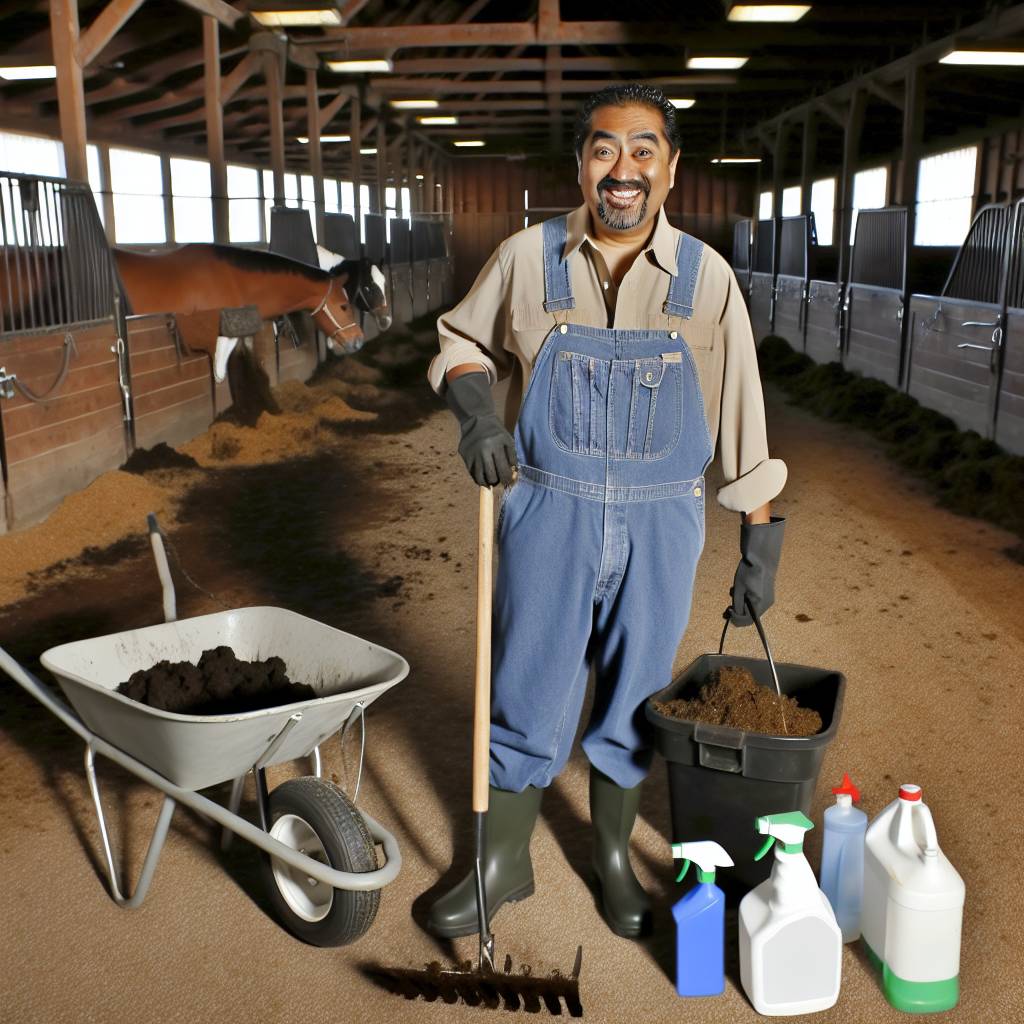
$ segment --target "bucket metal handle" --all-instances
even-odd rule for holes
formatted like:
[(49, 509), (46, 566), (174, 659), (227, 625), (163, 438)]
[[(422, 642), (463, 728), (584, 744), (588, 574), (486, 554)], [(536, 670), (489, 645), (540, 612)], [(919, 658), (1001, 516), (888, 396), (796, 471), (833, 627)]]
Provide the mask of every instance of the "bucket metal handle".
[[(781, 688), (773, 656), (765, 633), (759, 618), (750, 600), (749, 595), (745, 595), (745, 605), (752, 618), (766, 653), (776, 691), (781, 698)], [(727, 630), (730, 624), (731, 620), (727, 614), (720, 641), (718, 653), (722, 654)]]

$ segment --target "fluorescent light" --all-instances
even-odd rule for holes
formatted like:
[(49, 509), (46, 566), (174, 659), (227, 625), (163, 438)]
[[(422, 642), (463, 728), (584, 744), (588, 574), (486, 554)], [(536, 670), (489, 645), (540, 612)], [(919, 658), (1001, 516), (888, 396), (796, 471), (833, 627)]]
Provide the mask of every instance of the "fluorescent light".
[(460, 140), (452, 142), (454, 146), (462, 148), (479, 147), (485, 146), (485, 142), (482, 140)]
[(669, 98), (669, 102), (677, 109), (688, 109), (694, 106), (696, 100), (692, 98)]
[(955, 49), (940, 59), (939, 63), (957, 65), (1015, 66), (1024, 65), (1024, 51), (1004, 50), (983, 50)]
[(323, 9), (261, 11), (250, 11), (251, 15), (262, 25), (269, 27), (326, 26), (339, 26), (343, 23), (339, 10), (329, 8)]
[(11, 81), (41, 79), (56, 79), (56, 67), (52, 65), (35, 65), (33, 66), (22, 66), (0, 67), (0, 78)]
[(416, 180), (424, 180), (424, 175), (422, 174), (416, 174), (415, 176)]
[(418, 123), (425, 125), (458, 125), (458, 118), (455, 116), (419, 116), (417, 119)]
[(764, 4), (755, 3), (753, 4), (733, 4), (730, 8), (727, 17), (729, 21), (738, 22), (794, 22), (800, 19), (811, 9), (810, 5)]
[(748, 61), (750, 57), (744, 56), (704, 56), (687, 58), (686, 67), (692, 70), (735, 70), (743, 67)]
[(762, 162), (760, 157), (718, 157), (711, 160), (711, 164), (753, 164)]
[(377, 149), (373, 147), (369, 147), (365, 148), (360, 148), (360, 155), (374, 155), (377, 153)]
[[(351, 136), (343, 134), (327, 134), (320, 136), (320, 143), (336, 143), (351, 142)], [(308, 136), (298, 136), (297, 141), (302, 144), (308, 144), (309, 140)]]
[(439, 105), (438, 99), (404, 99), (402, 100), (391, 100), (389, 104), (397, 109), (436, 109)]
[(331, 71), (356, 73), (361, 72), (383, 72), (388, 73), (393, 72), (393, 62), (388, 59), (359, 59), (355, 60), (330, 60), (326, 62), (327, 66)]

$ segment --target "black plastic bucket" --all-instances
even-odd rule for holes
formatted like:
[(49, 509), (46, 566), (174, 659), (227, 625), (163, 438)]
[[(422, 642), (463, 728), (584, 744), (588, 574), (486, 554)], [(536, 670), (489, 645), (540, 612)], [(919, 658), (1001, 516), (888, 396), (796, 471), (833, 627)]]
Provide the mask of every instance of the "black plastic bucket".
[[(647, 700), (646, 715), (653, 727), (655, 748), (667, 761), (673, 842), (713, 840), (724, 846), (736, 864), (718, 872), (716, 879), (732, 903), (767, 877), (774, 859), (753, 860), (765, 839), (753, 829), (756, 816), (798, 809), (808, 816), (826, 749), (837, 734), (846, 681), (839, 671), (774, 661), (758, 622), (769, 660), (720, 653), (698, 656), (670, 685)], [(747, 668), (758, 684), (774, 690), (773, 665), (781, 691), (821, 714), (822, 731), (810, 737), (772, 736), (672, 718), (656, 711), (654, 702), (694, 698), (716, 669), (727, 665)]]

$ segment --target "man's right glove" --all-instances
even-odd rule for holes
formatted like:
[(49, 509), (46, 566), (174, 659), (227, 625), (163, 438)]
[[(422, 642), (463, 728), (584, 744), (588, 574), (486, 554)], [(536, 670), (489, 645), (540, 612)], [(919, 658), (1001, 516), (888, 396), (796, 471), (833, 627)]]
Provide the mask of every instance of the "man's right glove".
[(460, 375), (447, 383), (446, 402), (460, 423), (461, 437), (458, 449), (473, 480), (480, 486), (495, 486), (499, 481), (506, 485), (511, 483), (517, 462), (514, 437), (504, 428), (496, 413), (487, 372), (471, 372)]
[(768, 524), (741, 524), (741, 557), (730, 593), (734, 601), (724, 614), (734, 626), (750, 626), (753, 621), (744, 599), (748, 598), (759, 618), (774, 603), (774, 584), (782, 547), (786, 517), (771, 516)]

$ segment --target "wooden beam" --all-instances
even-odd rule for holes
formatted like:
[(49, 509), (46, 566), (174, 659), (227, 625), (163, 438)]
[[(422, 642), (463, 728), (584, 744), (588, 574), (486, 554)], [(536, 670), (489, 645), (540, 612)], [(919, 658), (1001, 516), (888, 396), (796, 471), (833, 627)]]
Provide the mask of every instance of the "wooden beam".
[(385, 195), (386, 179), (386, 122), (382, 115), (377, 121), (376, 138), (376, 181), (377, 195), (375, 212), (383, 215), (386, 211)]
[(353, 92), (347, 91), (340, 91), (338, 95), (320, 110), (320, 118), (321, 130), (331, 122), (344, 107), (353, 98)]
[(205, 58), (205, 110), (207, 147), (210, 171), (214, 242), (226, 244), (229, 240), (229, 212), (227, 178), (224, 145), (222, 96), (223, 86), (221, 75), (218, 22), (210, 16), (204, 16), (202, 20), (203, 26), (203, 42)]
[(868, 77), (865, 82), (868, 91), (893, 106), (901, 110), (904, 108), (904, 99), (902, 91), (897, 88), (890, 87), (874, 78)]
[(235, 66), (229, 74), (221, 78), (220, 101), (222, 105), (228, 103), (249, 79), (260, 70), (260, 59), (256, 53), (250, 52)]
[(64, 149), (66, 174), (69, 179), (82, 182), (88, 182), (87, 139), (82, 68), (77, 58), (79, 39), (78, 0), (50, 0), (50, 17), (53, 59), (57, 69), (57, 87), (61, 133)]
[(285, 199), (284, 179), (285, 169), (285, 156), (281, 61), (276, 53), (268, 51), (263, 54), (263, 60), (269, 118), (269, 128), (274, 189), (274, 204), (283, 204)]
[(845, 281), (849, 273), (850, 237), (853, 210), (852, 203), (853, 178), (859, 152), (866, 105), (866, 91), (859, 89), (852, 94), (844, 134), (842, 171), (839, 178), (838, 201), (839, 210), (838, 235), (835, 241), (838, 253), (838, 281)]
[(818, 110), (824, 113), (839, 126), (845, 129), (847, 115), (846, 111), (828, 100), (823, 98), (818, 98), (810, 105), (810, 109)]
[(785, 167), (792, 127), (791, 122), (783, 121), (777, 126), (773, 156), (772, 171), (773, 217), (782, 217), (783, 201), (783, 191), (785, 183)]
[(178, 0), (179, 3), (200, 13), (214, 18), (221, 24), (228, 28), (234, 29), (240, 22), (248, 19), (248, 13), (235, 9), (221, 0)]
[(904, 266), (909, 267), (909, 260), (913, 249), (916, 223), (916, 213), (919, 166), (924, 128), (925, 86), (925, 68), (915, 67), (908, 71), (904, 86), (902, 151), (895, 198), (897, 203), (907, 208), (907, 237)]
[[(397, 78), (380, 76), (371, 80), (374, 87), (385, 93), (412, 93), (429, 96), (446, 94), (501, 93), (518, 93), (542, 95), (546, 92), (546, 83), (542, 79), (524, 80), (461, 81), (443, 78)], [(647, 83), (661, 87), (670, 86), (674, 88), (717, 88), (738, 84), (738, 76), (730, 73), (711, 73), (648, 78)], [(563, 79), (562, 92), (583, 93), (594, 92), (608, 85), (608, 79)], [(751, 83), (751, 88), (764, 89), (763, 83)]]
[(91, 63), (142, 4), (145, 0), (111, 0), (99, 15), (80, 36), (77, 50), (79, 63), (84, 69)]
[(348, 24), (367, 4), (370, 0), (347, 0), (340, 12), (344, 24)]
[(309, 165), (314, 184), (314, 213), (317, 239), (322, 241), (324, 233), (324, 223), (325, 203), (323, 173), (323, 162), (320, 138), (321, 129), (320, 110), (317, 86), (317, 72), (313, 69), (306, 69), (307, 109), (307, 126)]
[(350, 161), (353, 186), (354, 217), (357, 239), (361, 239), (362, 229), (361, 191), (362, 169), (362, 160), (360, 151), (361, 143), (361, 119), (363, 96), (363, 85), (359, 86), (359, 94), (351, 105), (350, 118), (350, 148), (351, 156)]

